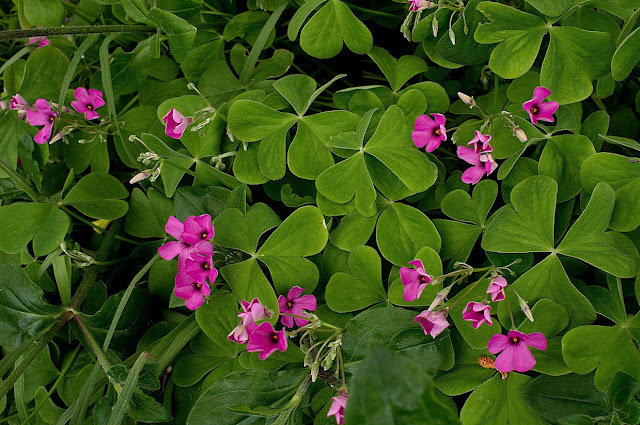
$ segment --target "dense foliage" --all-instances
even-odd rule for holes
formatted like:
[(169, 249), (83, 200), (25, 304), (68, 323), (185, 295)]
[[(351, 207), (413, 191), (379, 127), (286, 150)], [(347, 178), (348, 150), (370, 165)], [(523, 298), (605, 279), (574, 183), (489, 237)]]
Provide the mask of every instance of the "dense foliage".
[(296, 0), (15, 0), (0, 4), (0, 74), (4, 85), (0, 106), (0, 423), (17, 424), (330, 424), (563, 424), (636, 424), (640, 422), (640, 143), (639, 0), (390, 1)]

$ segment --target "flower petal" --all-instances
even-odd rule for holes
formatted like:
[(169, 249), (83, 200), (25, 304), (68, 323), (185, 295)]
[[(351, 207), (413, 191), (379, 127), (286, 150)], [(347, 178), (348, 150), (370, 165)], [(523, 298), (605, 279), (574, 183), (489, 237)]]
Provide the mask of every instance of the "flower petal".
[(536, 332), (531, 334), (520, 337), (523, 343), (531, 347), (541, 350), (546, 350), (547, 346), (547, 341), (545, 337), (542, 333)]
[(530, 370), (535, 366), (536, 362), (534, 357), (531, 353), (529, 349), (524, 342), (520, 341), (517, 343), (513, 344), (513, 362), (515, 370), (519, 372), (526, 372)]
[(509, 337), (505, 335), (501, 334), (496, 334), (491, 337), (488, 343), (488, 351), (493, 354), (496, 354), (506, 349), (510, 345)]

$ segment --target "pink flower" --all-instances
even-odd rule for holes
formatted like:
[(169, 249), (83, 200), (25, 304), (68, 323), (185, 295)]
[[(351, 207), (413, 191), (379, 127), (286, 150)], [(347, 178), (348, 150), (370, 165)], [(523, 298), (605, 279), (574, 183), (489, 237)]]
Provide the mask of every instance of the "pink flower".
[(205, 283), (207, 278), (213, 284), (217, 277), (218, 271), (213, 265), (212, 256), (213, 258), (213, 248), (211, 244), (205, 241), (203, 241), (194, 246), (191, 250), (188, 257), (184, 260), (183, 264), (179, 264), (179, 270), (186, 273), (198, 283)]
[(87, 120), (90, 120), (100, 118), (100, 115), (94, 111), (104, 105), (105, 105), (102, 92), (98, 90), (92, 89), (87, 90), (83, 87), (77, 87), (74, 93), (76, 100), (71, 102), (72, 107), (79, 113), (84, 113)]
[(243, 312), (239, 313), (238, 315), (242, 320), (240, 324), (227, 336), (229, 340), (242, 344), (248, 342), (248, 334), (246, 330), (247, 325), (267, 318), (271, 315), (264, 305), (259, 302), (258, 298), (254, 298), (250, 303), (245, 300), (240, 301)]
[(182, 137), (183, 133), (188, 126), (193, 123), (193, 119), (190, 117), (186, 117), (173, 107), (163, 118), (163, 120), (166, 124), (165, 133), (169, 136), (176, 139), (180, 139)]
[[(475, 130), (475, 137), (469, 143), (473, 148), (458, 146), (457, 151), (458, 157), (473, 166), (464, 171), (461, 178), (464, 183), (471, 184), (475, 184), (479, 182), (484, 175), (490, 175), (498, 166), (491, 155), (492, 149), (489, 143), (491, 136), (482, 134)], [(479, 143), (483, 144), (480, 147)]]
[(501, 353), (497, 358), (495, 362), (496, 369), (501, 372), (510, 372), (514, 370), (518, 372), (526, 372), (532, 369), (536, 363), (535, 359), (531, 353), (527, 346), (542, 350), (546, 350), (547, 344), (546, 337), (541, 333), (537, 332), (528, 335), (517, 331), (509, 331), (508, 335), (498, 334), (494, 335), (488, 342), (488, 351), (494, 354)]
[(435, 6), (435, 4), (433, 1), (419, 0), (408, 0), (409, 2), (409, 11), (417, 12), (420, 11), (431, 8)]
[(505, 299), (504, 289), (507, 285), (507, 282), (505, 278), (501, 276), (495, 276), (491, 278), (490, 283), (486, 292), (486, 293), (491, 295), (492, 302), (497, 302)]
[(37, 99), (34, 105), (36, 110), (26, 110), (27, 119), (32, 126), (36, 126), (43, 125), (42, 129), (40, 129), (34, 138), (34, 141), (39, 144), (45, 144), (51, 136), (53, 124), (58, 114), (57, 112), (51, 110), (48, 100), (42, 99)]
[(426, 335), (430, 335), (434, 338), (447, 328), (450, 325), (446, 319), (447, 314), (445, 310), (441, 310), (435, 311), (425, 310), (418, 315), (414, 318), (414, 322), (419, 322), (422, 327)]
[(527, 111), (533, 124), (537, 124), (539, 121), (554, 122), (553, 114), (558, 110), (559, 103), (554, 101), (546, 102), (542, 101), (551, 94), (550, 90), (541, 86), (539, 86), (534, 89), (533, 98), (523, 104), (523, 109)]
[(38, 48), (46, 46), (49, 46), (50, 44), (49, 40), (44, 36), (39, 36), (35, 37), (29, 37), (29, 41), (25, 44), (29, 45), (38, 43), (37, 49)]
[(287, 336), (284, 329), (277, 333), (270, 322), (265, 322), (259, 325), (253, 323), (249, 323), (246, 328), (249, 340), (247, 344), (247, 352), (258, 352), (260, 360), (264, 360), (276, 351), (278, 350), (283, 352), (287, 350)]
[(485, 303), (469, 302), (463, 311), (463, 319), (468, 321), (472, 321), (475, 330), (485, 322), (490, 326), (492, 325), (491, 314), (490, 316), (491, 307)]
[(412, 134), (412, 138), (415, 145), (420, 148), (425, 147), (426, 152), (431, 152), (438, 148), (441, 142), (447, 140), (445, 124), (446, 120), (443, 114), (433, 113), (435, 120), (426, 115), (421, 115), (417, 117)]
[[(286, 298), (282, 295), (279, 296), (278, 301), (279, 309), (280, 313), (292, 314), (297, 316), (303, 315), (303, 310), (315, 311), (317, 306), (317, 301), (315, 296), (309, 294), (300, 296), (306, 290), (298, 286), (295, 286), (289, 290)], [(294, 318), (297, 326), (303, 326), (310, 322), (309, 321), (301, 318), (288, 316), (281, 316), (281, 321), (284, 326), (289, 328), (293, 327)]]
[(18, 94), (14, 95), (10, 101), (10, 109), (15, 110), (22, 111), (26, 111), (32, 109), (31, 105), (21, 96), (21, 95)]
[(179, 271), (176, 275), (174, 293), (177, 297), (184, 299), (186, 307), (191, 310), (195, 310), (201, 306), (204, 300), (204, 297), (210, 296), (210, 286), (205, 282), (197, 282), (190, 276), (187, 273)]
[(210, 215), (206, 214), (203, 215), (186, 217), (184, 224), (174, 216), (170, 216), (164, 229), (168, 234), (174, 237), (178, 241), (170, 241), (158, 248), (158, 252), (163, 259), (168, 260), (173, 259), (176, 255), (180, 255), (180, 262), (183, 264), (190, 254), (191, 248), (199, 242), (209, 240), (214, 237), (214, 231)]
[(421, 295), (425, 287), (431, 283), (431, 276), (426, 273), (422, 261), (418, 259), (409, 262), (408, 264), (415, 266), (416, 270), (405, 267), (401, 267), (399, 271), (402, 282), (404, 286), (404, 291), (403, 296), (404, 300), (410, 302), (418, 299)]
[(344, 412), (348, 399), (348, 394), (343, 390), (341, 390), (339, 395), (330, 399), (333, 401), (328, 412), (327, 417), (334, 416), (338, 425), (344, 425)]

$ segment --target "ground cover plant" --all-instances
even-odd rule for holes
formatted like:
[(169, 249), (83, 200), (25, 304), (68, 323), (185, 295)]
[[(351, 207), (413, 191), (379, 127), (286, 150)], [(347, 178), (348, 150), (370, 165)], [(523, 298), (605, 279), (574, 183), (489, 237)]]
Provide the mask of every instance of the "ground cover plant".
[(563, 424), (636, 424), (640, 422), (640, 143), (640, 71), (640, 0), (391, 1), (295, 0), (15, 0), (0, 4), (0, 277), (0, 423), (15, 424), (348, 424)]

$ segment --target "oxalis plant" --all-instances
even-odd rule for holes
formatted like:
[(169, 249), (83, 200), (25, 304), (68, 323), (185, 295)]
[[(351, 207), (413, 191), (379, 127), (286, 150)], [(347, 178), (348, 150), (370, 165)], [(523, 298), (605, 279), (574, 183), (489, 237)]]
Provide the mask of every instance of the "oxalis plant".
[(0, 4), (0, 272), (0, 424), (103, 425), (154, 423), (201, 425), (253, 424), (442, 425), (640, 424), (640, 164), (638, 159), (640, 98), (640, 0), (408, 0), (248, 0), (15, 0)]

